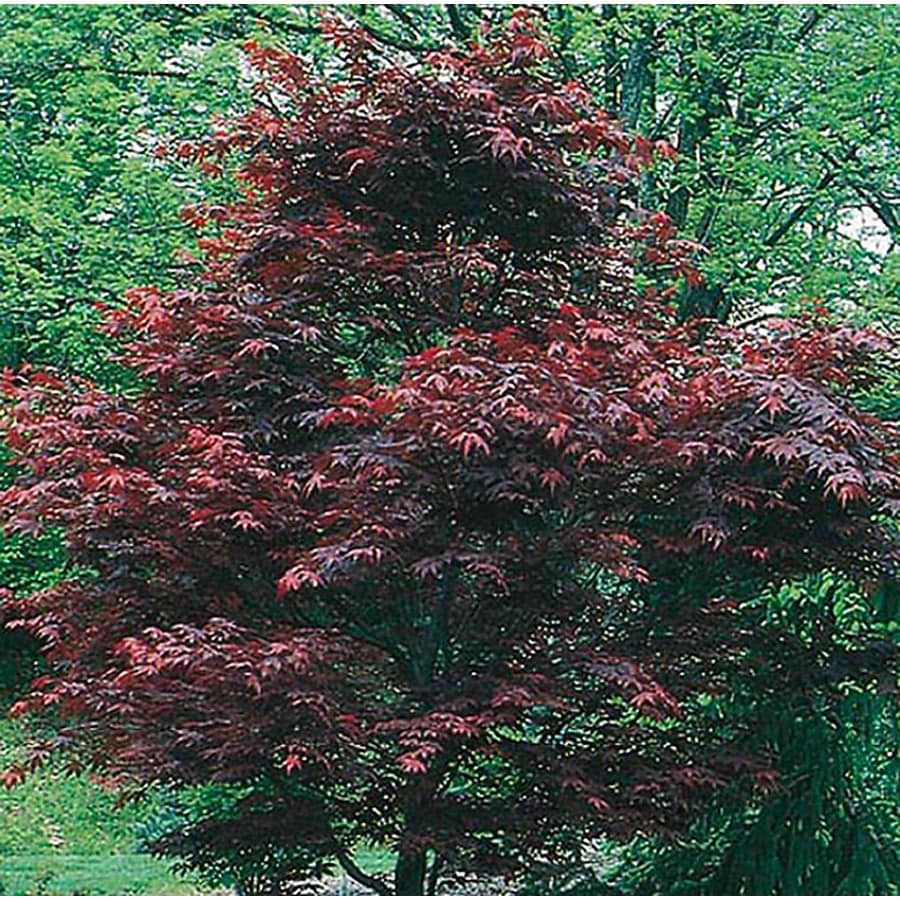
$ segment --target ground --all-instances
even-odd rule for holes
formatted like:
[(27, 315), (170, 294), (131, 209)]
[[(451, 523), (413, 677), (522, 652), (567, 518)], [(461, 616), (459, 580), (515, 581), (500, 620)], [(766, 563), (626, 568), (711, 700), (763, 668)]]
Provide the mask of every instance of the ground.
[[(89, 895), (94, 894), (151, 894), (180, 895), (200, 893), (200, 888), (193, 880), (173, 874), (168, 863), (138, 852), (140, 823), (148, 808), (116, 807), (116, 794), (86, 775), (70, 775), (61, 766), (53, 766), (32, 776), (26, 783), (9, 790), (0, 788), (0, 895), (35, 894)], [(0, 720), (0, 768), (19, 754), (23, 741), (23, 727), (17, 722)]]

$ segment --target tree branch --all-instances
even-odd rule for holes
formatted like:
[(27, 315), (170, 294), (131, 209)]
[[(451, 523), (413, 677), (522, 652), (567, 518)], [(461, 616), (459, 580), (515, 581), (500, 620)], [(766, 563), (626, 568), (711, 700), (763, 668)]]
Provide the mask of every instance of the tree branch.
[(402, 38), (394, 37), (378, 31), (372, 26), (357, 18), (353, 18), (356, 25), (381, 44), (403, 51), (413, 53), (423, 53), (436, 52), (441, 49), (438, 45), (431, 43), (420, 43), (408, 41)]
[(335, 841), (334, 848), (337, 860), (348, 875), (360, 884), (381, 895), (391, 895), (393, 892), (388, 884), (376, 876), (370, 875), (361, 869), (354, 861), (348, 852)]
[(391, 15), (410, 28), (415, 29), (417, 28), (416, 24), (412, 17), (404, 10), (401, 7), (393, 5), (387, 5), (385, 8), (385, 12)]
[(288, 32), (309, 36), (321, 34), (321, 29), (315, 26), (305, 25), (300, 23), (277, 19), (266, 13), (258, 11), (258, 8), (254, 8), (252, 13), (253, 17), (270, 25), (275, 28), (282, 29)]
[[(855, 179), (849, 179), (848, 183), (854, 192), (865, 202), (888, 229), (893, 237), (900, 229), (900, 222), (895, 211), (895, 203), (893, 198), (881, 196), (874, 187), (861, 182)], [(846, 151), (844, 162), (851, 163), (859, 163), (858, 148), (852, 147)], [(824, 148), (818, 153), (835, 168), (843, 164)]]
[(763, 242), (764, 246), (771, 247), (778, 243), (793, 226), (814, 204), (817, 192), (822, 190), (835, 180), (838, 174), (837, 169), (832, 169), (824, 174), (815, 187), (813, 197), (809, 200), (797, 205), (787, 217)]
[(900, 232), (900, 221), (895, 210), (896, 204), (872, 191), (868, 188), (855, 182), (851, 182), (851, 189), (863, 200), (889, 231), (892, 236)]
[(463, 42), (467, 41), (471, 36), (469, 28), (466, 25), (461, 14), (459, 5), (455, 4), (445, 4), (445, 9), (447, 12), (453, 33), (456, 39)]
[(766, 129), (778, 123), (785, 117), (798, 112), (808, 105), (808, 100), (802, 100), (789, 105), (768, 117), (761, 122), (751, 128), (750, 135), (753, 138), (760, 136)]
[(826, 13), (831, 11), (830, 7), (823, 7), (814, 9), (798, 32), (793, 41), (794, 48), (797, 49), (820, 23), (826, 18)]

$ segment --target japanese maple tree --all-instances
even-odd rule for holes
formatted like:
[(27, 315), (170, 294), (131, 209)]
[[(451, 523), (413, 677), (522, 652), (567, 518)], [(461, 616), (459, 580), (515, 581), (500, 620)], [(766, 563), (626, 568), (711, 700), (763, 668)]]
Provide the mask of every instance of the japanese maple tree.
[[(240, 202), (185, 212), (201, 232), (202, 272), (180, 291), (136, 288), (106, 319), (143, 384), (133, 396), (28, 369), (5, 374), (4, 436), (24, 474), (2, 497), (8, 528), (27, 534), (62, 527), (76, 575), (51, 589), (6, 601), (13, 621), (42, 639), (49, 668), (13, 712), (57, 711), (67, 726), (31, 760), (71, 745), (91, 764), (143, 784), (220, 782), (247, 788), (240, 801), (189, 826), (166, 845), (199, 854), (277, 848), (292, 879), (336, 862), (363, 885), (384, 893), (429, 894), (466, 874), (510, 876), (577, 866), (591, 836), (677, 829), (702, 802), (779, 786), (772, 759), (753, 740), (752, 717), (721, 720), (708, 701), (731, 692), (736, 677), (758, 669), (761, 690), (785, 696), (829, 688), (827, 632), (806, 643), (762, 625), (738, 602), (770, 580), (829, 567), (871, 580), (897, 566), (897, 541), (890, 522), (899, 498), (895, 430), (847, 401), (841, 388), (866, 380), (885, 341), (817, 315), (772, 325), (767, 333), (679, 321), (667, 304), (681, 278), (697, 284), (691, 253), (665, 216), (634, 207), (634, 179), (670, 146), (624, 133), (578, 84), (562, 82), (529, 14), (465, 52), (431, 55), (423, 65), (398, 62), (361, 31), (326, 24), (345, 64), (326, 77), (290, 53), (248, 45), (259, 78), (256, 107), (240, 120), (219, 123), (211, 139), (176, 149), (214, 175), (239, 160)], [(397, 862), (389, 879), (360, 868), (352, 853), (365, 842), (394, 849)], [(891, 654), (854, 673), (864, 687)], [(10, 785), (24, 776), (24, 765), (6, 771)]]

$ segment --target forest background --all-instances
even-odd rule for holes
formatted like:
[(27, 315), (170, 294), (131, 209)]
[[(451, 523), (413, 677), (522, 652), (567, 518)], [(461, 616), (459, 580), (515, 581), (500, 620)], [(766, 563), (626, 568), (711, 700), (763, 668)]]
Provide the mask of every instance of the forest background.
[[(898, 260), (900, 12), (892, 6), (593, 6), (545, 6), (541, 13), (568, 75), (583, 81), (629, 128), (678, 147), (678, 161), (660, 163), (642, 181), (642, 205), (665, 209), (688, 237), (706, 248), (697, 259), (707, 284), (681, 294), (682, 313), (741, 323), (796, 311), (813, 298), (842, 318), (895, 332), (900, 308), (900, 264)], [(240, 49), (248, 39), (313, 55), (326, 67), (332, 50), (320, 37), (317, 7), (173, 5), (154, 7), (6, 7), (0, 14), (0, 365), (47, 364), (115, 386), (128, 376), (109, 361), (109, 339), (96, 332), (97, 302), (114, 303), (134, 284), (174, 286), (191, 271), (192, 232), (178, 215), (182, 207), (230, 188), (201, 180), (190, 164), (156, 148), (205, 133), (212, 117), (246, 109), (250, 82)], [(773, 736), (791, 789), (762, 809), (709, 815), (678, 848), (642, 840), (611, 855), (607, 879), (615, 891), (668, 891), (867, 893), (897, 889), (898, 788), (896, 711), (890, 701), (847, 697), (841, 708), (805, 711), (803, 719), (773, 721)], [(143, 808), (117, 813), (103, 786), (59, 770), (0, 797), (0, 881), (7, 892), (70, 889), (102, 892), (191, 890), (192, 879), (176, 881), (137, 854), (110, 867), (83, 865), (87, 856), (132, 854), (178, 806), (171, 798), (157, 797)], [(500, 20), (512, 7), (398, 5), (338, 7), (400, 57), (414, 60), (429, 51), (472, 39), (482, 18)], [(897, 640), (897, 615), (823, 573), (820, 580), (763, 600), (809, 624), (823, 607), (869, 625), (876, 620), (888, 639)], [(63, 578), (68, 563), (58, 539), (5, 539), (0, 546), (0, 583), (22, 592)], [(4, 636), (0, 670), (9, 696), (39, 663), (19, 637)], [(868, 407), (891, 419), (900, 415), (900, 376), (863, 400)], [(0, 755), (12, 755), (24, 735), (12, 722), (2, 724)]]

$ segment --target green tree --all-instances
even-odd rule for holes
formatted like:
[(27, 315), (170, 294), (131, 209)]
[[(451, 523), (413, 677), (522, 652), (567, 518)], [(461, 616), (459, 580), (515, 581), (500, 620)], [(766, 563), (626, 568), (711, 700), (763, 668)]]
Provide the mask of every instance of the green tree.
[(598, 8), (555, 8), (550, 12), (571, 70), (585, 76), (620, 116), (652, 136), (671, 138), (680, 152), (677, 164), (645, 182), (645, 201), (663, 204), (686, 234), (709, 248), (702, 260), (712, 288), (722, 288), (722, 295), (695, 293), (689, 298), (690, 311), (726, 316), (736, 305), (738, 318), (756, 314), (775, 301), (790, 305), (801, 297), (823, 296), (845, 312), (848, 303), (865, 308), (888, 288), (897, 303), (896, 285), (883, 278), (898, 235), (896, 208), (900, 182), (896, 151), (900, 129), (898, 11), (894, 7), (675, 6), (654, 8), (605, 6)]
[(154, 154), (159, 143), (204, 134), (213, 115), (232, 111), (249, 88), (238, 62), (240, 45), (249, 37), (270, 35), (285, 13), (261, 7), (7, 7), (0, 28), (0, 362), (9, 366), (28, 361), (54, 364), (98, 376), (104, 364), (104, 344), (94, 330), (94, 303), (118, 301), (127, 286), (168, 278), (181, 264), (174, 253), (189, 242), (178, 212), (184, 204), (201, 199), (179, 160)]

